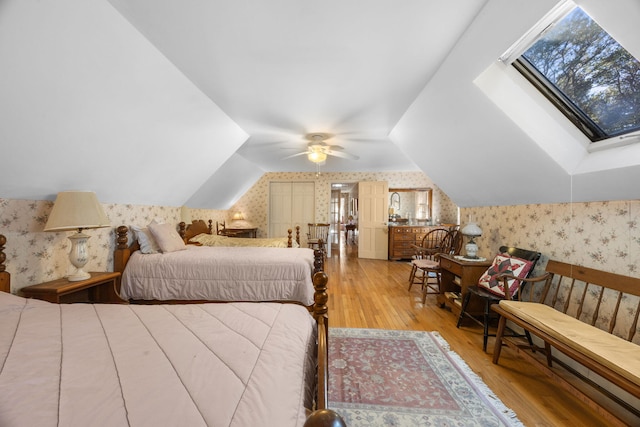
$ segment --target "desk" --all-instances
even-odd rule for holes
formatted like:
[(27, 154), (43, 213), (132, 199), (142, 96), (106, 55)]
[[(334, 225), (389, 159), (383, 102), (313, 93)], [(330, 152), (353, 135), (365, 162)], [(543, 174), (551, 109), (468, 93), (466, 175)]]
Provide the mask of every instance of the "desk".
[(255, 238), (257, 237), (257, 228), (231, 228), (225, 227), (227, 228), (221, 229), (219, 234), (224, 235), (230, 237)]
[[(437, 297), (437, 302), (443, 307), (449, 307), (456, 316), (457, 319), (461, 310), (461, 303), (462, 299), (467, 292), (467, 287), (476, 285), (482, 275), (492, 263), (492, 260), (476, 261), (468, 261), (457, 258), (451, 255), (440, 254), (440, 267), (441, 275), (440, 292)], [(483, 309), (480, 305), (479, 307), (469, 307), (468, 311), (482, 313)], [(454, 293), (460, 297), (453, 297)]]

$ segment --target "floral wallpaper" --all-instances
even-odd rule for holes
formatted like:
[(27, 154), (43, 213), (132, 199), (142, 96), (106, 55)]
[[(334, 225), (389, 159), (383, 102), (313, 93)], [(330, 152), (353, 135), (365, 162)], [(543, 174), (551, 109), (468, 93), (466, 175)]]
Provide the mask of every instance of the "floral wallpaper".
[(314, 173), (301, 173), (279, 172), (277, 173), (265, 173), (230, 210), (230, 213), (238, 211), (243, 212), (246, 220), (259, 228), (257, 237), (267, 237), (268, 223), (269, 185), (272, 181), (278, 182), (293, 181), (312, 181), (316, 183), (316, 195), (315, 216), (316, 222), (325, 222), (329, 220), (331, 189), (331, 184), (336, 182), (345, 183), (364, 181), (387, 181), (390, 188), (422, 188), (429, 187), (433, 188), (433, 218), (439, 218), (441, 222), (457, 223), (458, 208), (423, 172), (365, 172), (343, 173), (322, 173), (318, 176)]
[(612, 201), (581, 203), (573, 203), (465, 208), (461, 208), (461, 221), (463, 226), (468, 222), (470, 215), (483, 231), (483, 235), (476, 239), (480, 256), (492, 257), (502, 245), (514, 246), (539, 251), (544, 255), (537, 268), (544, 269), (548, 258), (597, 269), (640, 278), (640, 199), (630, 201)]

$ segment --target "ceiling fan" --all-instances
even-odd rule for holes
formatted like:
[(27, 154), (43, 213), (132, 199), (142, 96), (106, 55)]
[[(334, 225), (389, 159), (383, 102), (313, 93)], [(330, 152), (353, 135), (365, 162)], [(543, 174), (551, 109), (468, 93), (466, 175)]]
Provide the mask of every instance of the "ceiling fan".
[(356, 160), (360, 157), (343, 151), (343, 147), (335, 145), (330, 145), (325, 142), (326, 140), (331, 138), (331, 135), (326, 133), (311, 133), (304, 136), (308, 141), (307, 150), (282, 158), (287, 159), (299, 156), (306, 155), (309, 161), (318, 164), (324, 164), (328, 156), (331, 156), (343, 158), (351, 160)]

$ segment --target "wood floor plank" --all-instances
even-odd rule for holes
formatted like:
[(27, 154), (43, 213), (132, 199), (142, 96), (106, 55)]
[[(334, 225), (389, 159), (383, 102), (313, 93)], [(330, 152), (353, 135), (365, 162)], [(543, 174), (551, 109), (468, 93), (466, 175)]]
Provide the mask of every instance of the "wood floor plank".
[(343, 239), (332, 247), (331, 256), (326, 260), (325, 269), (329, 278), (329, 318), (331, 327), (369, 328), (411, 330), (438, 331), (451, 347), (508, 407), (515, 411), (521, 421), (527, 426), (563, 426), (568, 425), (607, 426), (607, 422), (592, 410), (563, 391), (535, 369), (508, 350), (503, 350), (499, 365), (492, 364), (493, 339), (490, 339), (487, 354), (482, 351), (482, 329), (475, 325), (456, 328), (456, 320), (451, 312), (438, 306), (434, 295), (428, 295), (425, 305), (421, 304), (421, 291), (417, 284), (408, 292), (409, 263), (401, 261), (369, 260), (357, 258), (357, 245), (344, 243)]

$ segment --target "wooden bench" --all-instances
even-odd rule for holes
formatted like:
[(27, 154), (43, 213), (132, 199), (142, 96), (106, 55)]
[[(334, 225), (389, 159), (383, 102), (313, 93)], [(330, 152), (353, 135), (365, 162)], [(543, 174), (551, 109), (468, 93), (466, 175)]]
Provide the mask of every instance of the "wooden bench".
[[(492, 363), (498, 363), (503, 343), (511, 348), (520, 356), (531, 362), (573, 395), (608, 419), (615, 425), (640, 425), (640, 412), (637, 405), (627, 400), (640, 399), (640, 346), (636, 344), (640, 339), (636, 333), (640, 308), (640, 279), (550, 260), (545, 269), (550, 276), (541, 287), (527, 285), (529, 298), (519, 301), (505, 301), (492, 305), (491, 309), (500, 315)], [(537, 346), (533, 341), (504, 335), (507, 320), (544, 342), (544, 347)], [(626, 399), (619, 397), (625, 393), (611, 392), (604, 381), (600, 384), (579, 371), (585, 368), (572, 366), (571, 359), (633, 396)], [(552, 348), (564, 354), (560, 359), (553, 354)]]

